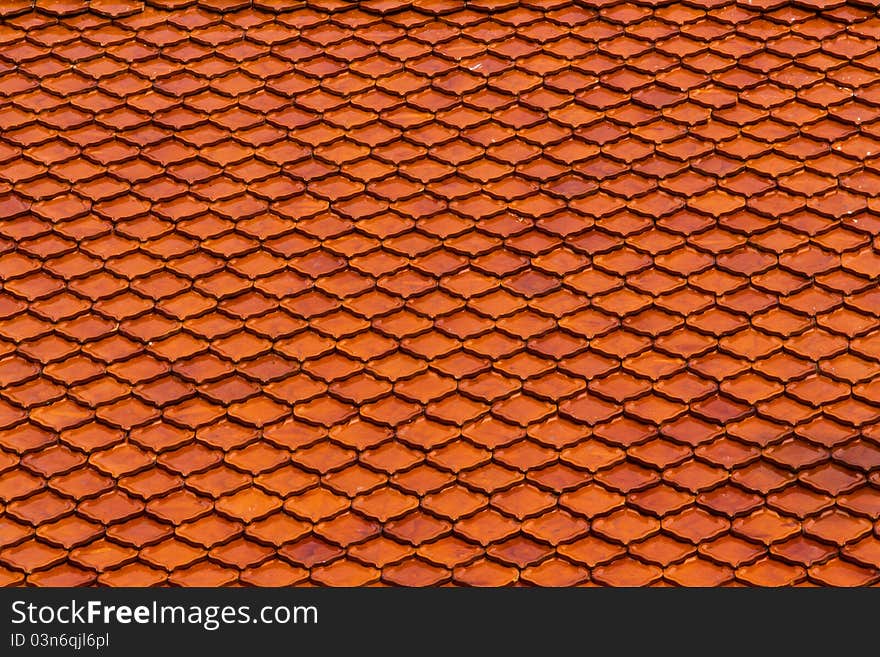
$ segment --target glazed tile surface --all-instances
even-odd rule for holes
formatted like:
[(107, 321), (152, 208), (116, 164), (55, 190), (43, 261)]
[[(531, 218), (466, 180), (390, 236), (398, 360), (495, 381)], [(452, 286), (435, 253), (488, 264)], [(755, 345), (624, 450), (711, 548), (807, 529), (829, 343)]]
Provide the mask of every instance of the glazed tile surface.
[(880, 578), (880, 28), (872, 2), (690, 0), (686, 3), (453, 0), (282, 1), (278, 0), (7, 0), (0, 9), (0, 583), (10, 585), (630, 585), (863, 585)]

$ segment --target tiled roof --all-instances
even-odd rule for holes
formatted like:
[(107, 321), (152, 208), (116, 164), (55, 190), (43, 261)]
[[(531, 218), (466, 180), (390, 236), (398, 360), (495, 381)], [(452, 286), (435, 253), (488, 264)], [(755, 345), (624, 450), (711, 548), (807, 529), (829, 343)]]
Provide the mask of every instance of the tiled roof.
[(870, 2), (750, 0), (620, 1), (394, 0), (148, 0), (6, 0), (0, 14), (0, 583), (45, 585), (400, 584), (863, 584), (877, 581), (880, 564), (880, 202), (880, 23)]

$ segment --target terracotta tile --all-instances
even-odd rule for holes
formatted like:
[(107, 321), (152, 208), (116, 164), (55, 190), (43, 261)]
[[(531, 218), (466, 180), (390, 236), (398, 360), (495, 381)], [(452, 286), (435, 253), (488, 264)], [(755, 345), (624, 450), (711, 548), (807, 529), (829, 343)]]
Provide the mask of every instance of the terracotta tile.
[(237, 539), (209, 551), (209, 556), (224, 566), (235, 568), (241, 570), (258, 565), (271, 557), (275, 553), (272, 549), (244, 539)]
[(841, 545), (853, 542), (871, 532), (871, 523), (866, 519), (849, 515), (840, 511), (835, 510), (824, 513), (820, 516), (811, 518), (804, 522), (804, 529), (806, 533), (826, 542)]
[[(311, 525), (300, 521), (282, 513), (276, 513), (265, 519), (252, 524), (247, 529), (248, 535), (265, 544), (271, 544), (277, 547), (283, 544), (297, 539), (303, 536), (311, 529)], [(239, 527), (238, 522), (235, 527)]]
[(762, 460), (758, 460), (751, 463), (747, 467), (736, 470), (731, 477), (732, 482), (746, 489), (765, 494), (780, 490), (784, 487), (792, 483), (795, 479), (791, 472), (782, 469)]
[(267, 562), (255, 568), (249, 568), (242, 571), (240, 577), (242, 582), (254, 586), (266, 586), (273, 587), (292, 586), (305, 580), (308, 575), (308, 571), (290, 565), (280, 560), (275, 559)]
[(224, 497), (217, 501), (215, 508), (220, 512), (230, 517), (248, 522), (262, 518), (281, 506), (281, 502), (278, 498), (269, 495), (257, 489), (246, 489), (238, 493)]
[(137, 555), (137, 551), (105, 540), (97, 540), (87, 545), (73, 549), (69, 554), (69, 559), (76, 565), (101, 572), (124, 565), (133, 561)]
[(14, 568), (29, 574), (33, 572), (63, 563), (66, 551), (51, 547), (32, 539), (12, 547), (8, 547), (0, 551), (0, 561)]
[(167, 576), (164, 571), (136, 562), (115, 570), (108, 571), (101, 574), (98, 579), (99, 583), (106, 586), (135, 586), (140, 587), (155, 586), (164, 582)]
[(771, 550), (773, 554), (795, 565), (801, 565), (808, 566), (825, 561), (833, 554), (833, 550), (826, 545), (806, 537), (798, 536), (790, 540), (773, 546)]
[(724, 533), (729, 526), (728, 522), (701, 509), (688, 509), (676, 515), (664, 519), (661, 524), (664, 529), (681, 538), (696, 543), (707, 541)]
[(487, 555), (496, 561), (522, 569), (530, 565), (534, 565), (546, 559), (552, 552), (552, 548), (523, 537), (516, 537), (490, 547), (487, 551)]
[(6, 513), (23, 522), (36, 526), (59, 519), (69, 514), (76, 507), (73, 502), (57, 495), (51, 491), (43, 491), (26, 498), (10, 502), (6, 507)]
[(272, 14), (255, 5), (216, 22), (217, 3), (198, 9), (105, 5), (83, 13), (23, 8), (6, 37), (22, 71), (7, 86), (0, 224), (0, 493), (7, 521), (0, 525), (4, 582), (40, 585), (495, 585), (862, 585), (876, 582), (871, 521), (878, 514), (878, 388), (876, 209), (876, 31), (867, 11), (836, 5), (814, 18), (807, 9), (669, 5), (651, 10), (613, 2), (598, 10), (538, 5), (490, 15), (489, 5), (378, 13), (368, 22), (347, 13)]
[(660, 578), (663, 572), (659, 567), (647, 565), (632, 559), (625, 557), (615, 561), (608, 565), (599, 566), (593, 569), (592, 576), (595, 581), (605, 585), (620, 587), (644, 586), (650, 584)]
[(237, 579), (237, 571), (220, 566), (206, 561), (202, 561), (192, 566), (184, 568), (176, 568), (169, 578), (169, 581), (178, 586), (186, 586), (217, 587), (229, 585)]
[(752, 543), (727, 534), (715, 540), (702, 545), (698, 548), (700, 553), (717, 562), (726, 564), (736, 568), (752, 562), (756, 560), (765, 553), (764, 549)]
[(486, 506), (488, 500), (485, 496), (472, 493), (463, 487), (459, 486), (452, 486), (439, 492), (428, 495), (423, 498), (421, 505), (430, 512), (453, 521), (470, 515)]
[(440, 567), (448, 568), (474, 561), (484, 553), (481, 549), (456, 537), (449, 536), (440, 540), (422, 545), (417, 550), (419, 556)]
[(736, 574), (738, 578), (751, 585), (766, 587), (788, 586), (799, 582), (805, 575), (804, 569), (798, 566), (790, 565), (769, 559), (763, 559), (753, 564), (737, 569)]
[(44, 587), (66, 587), (87, 586), (93, 584), (95, 580), (95, 574), (91, 571), (72, 566), (66, 564), (62, 564), (52, 568), (32, 574), (28, 578), (28, 583), (32, 585)]
[(197, 562), (205, 555), (204, 551), (172, 538), (151, 546), (145, 547), (140, 553), (141, 557), (150, 565), (170, 571), (189, 566)]
[(457, 568), (453, 571), (453, 578), (460, 584), (468, 586), (488, 587), (509, 586), (518, 580), (518, 572), (516, 568), (507, 567), (488, 560), (480, 560), (470, 565)]
[(383, 577), (388, 583), (399, 586), (437, 586), (448, 580), (451, 573), (445, 569), (436, 567), (416, 559), (411, 559), (383, 569)]
[(578, 585), (588, 580), (589, 574), (587, 569), (569, 563), (561, 559), (550, 559), (534, 567), (526, 568), (522, 574), (523, 580), (537, 586), (565, 587)]
[(798, 522), (767, 510), (761, 509), (746, 517), (735, 519), (732, 525), (732, 531), (745, 538), (768, 545), (779, 542), (788, 538), (799, 532), (800, 527)]
[(875, 583), (878, 577), (876, 569), (862, 567), (844, 560), (837, 558), (816, 566), (809, 569), (810, 576), (820, 584), (828, 586), (842, 587), (865, 586)]
[(595, 519), (592, 524), (592, 530), (607, 539), (626, 544), (646, 538), (659, 530), (660, 524), (656, 519), (645, 516), (631, 509), (623, 509), (601, 518)]
[(703, 587), (720, 586), (732, 579), (734, 572), (732, 568), (717, 565), (707, 560), (695, 557), (666, 568), (663, 574), (666, 578), (682, 586), (698, 586)]

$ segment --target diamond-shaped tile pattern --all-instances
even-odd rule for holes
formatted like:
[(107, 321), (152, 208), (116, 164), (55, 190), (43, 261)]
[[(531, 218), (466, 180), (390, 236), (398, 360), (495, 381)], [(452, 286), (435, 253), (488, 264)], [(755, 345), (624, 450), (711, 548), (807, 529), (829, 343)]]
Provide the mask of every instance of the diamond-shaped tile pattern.
[(42, 585), (491, 585), (864, 585), (880, 579), (880, 26), (870, 2), (606, 1), (385, 0), (36, 2), (3, 2), (0, 20), (0, 583)]

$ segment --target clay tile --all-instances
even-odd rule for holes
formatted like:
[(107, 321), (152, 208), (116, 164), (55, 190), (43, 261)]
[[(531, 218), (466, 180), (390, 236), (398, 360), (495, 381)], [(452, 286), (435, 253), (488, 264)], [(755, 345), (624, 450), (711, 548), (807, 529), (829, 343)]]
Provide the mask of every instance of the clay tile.
[(40, 570), (62, 563), (64, 559), (65, 551), (41, 543), (35, 540), (30, 540), (12, 547), (6, 548), (0, 552), (0, 560), (9, 565), (28, 574)]
[(871, 523), (865, 519), (852, 516), (837, 510), (831, 510), (818, 517), (810, 518), (804, 522), (804, 531), (809, 534), (823, 541), (840, 545), (854, 542), (871, 531)]
[(204, 0), (194, 8), (101, 0), (84, 14), (77, 3), (42, 3), (36, 13), (11, 16), (3, 40), (21, 71), (5, 73), (0, 236), (0, 448), (1, 582), (36, 585), (441, 585), (863, 585), (877, 582), (874, 530), (879, 405), (875, 234), (878, 128), (876, 23), (869, 11), (835, 0), (792, 7), (768, 0), (755, 6), (507, 5), (486, 1), (463, 13), (444, 0), (413, 10), (382, 0), (343, 14), (332, 3), (293, 12), (267, 0), (252, 12), (237, 0)]
[(325, 566), (320, 566), (312, 570), (312, 578), (318, 583), (329, 586), (363, 586), (378, 579), (380, 573), (377, 569), (369, 567), (345, 559), (341, 559)]
[(451, 531), (451, 524), (418, 511), (414, 511), (400, 519), (389, 522), (386, 526), (386, 530), (392, 538), (417, 546), (429, 541), (437, 540)]
[(803, 536), (798, 536), (787, 541), (775, 545), (771, 548), (771, 552), (775, 555), (793, 564), (800, 564), (806, 566), (810, 566), (815, 563), (824, 561), (833, 554), (833, 550), (823, 544)]
[(265, 517), (282, 505), (280, 499), (269, 495), (257, 489), (246, 489), (238, 493), (224, 497), (216, 502), (216, 509), (225, 515), (248, 522)]
[(516, 568), (503, 566), (497, 563), (487, 560), (479, 560), (467, 566), (457, 568), (452, 572), (455, 581), (468, 586), (491, 587), (507, 586), (514, 583), (518, 578), (518, 572)]
[(667, 517), (662, 520), (662, 528), (683, 539), (688, 540), (695, 544), (710, 540), (724, 533), (729, 528), (730, 523), (701, 509), (692, 507), (674, 516)]
[(805, 484), (819, 492), (835, 495), (850, 491), (859, 486), (863, 480), (862, 475), (836, 464), (825, 464), (802, 473), (798, 476)]
[(754, 563), (737, 569), (736, 574), (738, 578), (752, 585), (766, 587), (775, 587), (792, 585), (800, 580), (806, 575), (803, 568), (767, 558)]
[(280, 560), (275, 559), (268, 561), (257, 567), (244, 570), (240, 575), (241, 581), (254, 586), (291, 586), (303, 581), (308, 575), (308, 571), (290, 565)]
[(647, 565), (628, 557), (615, 560), (611, 564), (599, 566), (593, 569), (592, 574), (593, 579), (607, 585), (624, 587), (645, 586), (655, 581), (661, 577), (663, 572), (658, 566)]
[(809, 569), (810, 576), (821, 584), (828, 586), (865, 586), (876, 581), (877, 577), (876, 570), (872, 568), (865, 568), (841, 559), (833, 559), (822, 564), (814, 566)]
[(524, 569), (522, 573), (523, 580), (539, 586), (574, 586), (582, 583), (588, 579), (588, 572), (585, 568), (571, 564), (561, 559), (550, 559), (537, 566)]
[(673, 565), (665, 570), (665, 577), (682, 586), (719, 586), (733, 578), (733, 569), (717, 565), (707, 560), (696, 558), (691, 558), (679, 564)]
[(730, 535), (725, 535), (709, 543), (704, 544), (699, 547), (699, 552), (718, 562), (724, 563), (736, 568), (754, 561), (764, 553), (764, 549), (751, 543)]

